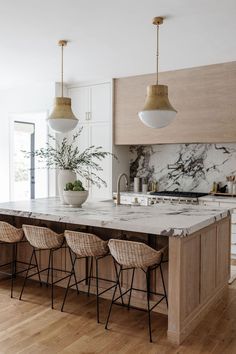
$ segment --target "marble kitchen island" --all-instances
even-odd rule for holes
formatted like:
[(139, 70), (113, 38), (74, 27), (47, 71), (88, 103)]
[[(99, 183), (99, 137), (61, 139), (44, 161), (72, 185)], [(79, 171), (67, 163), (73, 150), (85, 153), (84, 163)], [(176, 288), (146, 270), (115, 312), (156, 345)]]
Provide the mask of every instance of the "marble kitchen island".
[[(179, 344), (196, 326), (212, 305), (222, 297), (228, 286), (230, 258), (230, 213), (229, 209), (211, 208), (202, 206), (180, 205), (156, 205), (147, 207), (135, 206), (115, 206), (111, 201), (94, 203), (85, 203), (82, 208), (72, 208), (60, 204), (59, 200), (55, 198), (28, 201), (12, 202), (0, 204), (0, 219), (19, 227), (23, 224), (32, 224), (50, 227), (56, 231), (61, 232), (66, 229), (82, 230), (96, 233), (105, 239), (116, 237), (125, 237), (131, 240), (133, 236), (146, 240), (152, 247), (159, 248), (167, 243), (169, 247), (168, 263), (165, 263), (165, 279), (168, 284), (168, 292), (169, 308), (157, 307), (156, 311), (168, 314), (168, 337), (171, 342)], [(69, 257), (65, 249), (58, 252), (56, 263), (70, 270)], [(29, 257), (30, 247), (25, 243), (20, 246), (18, 257), (25, 260)], [(107, 260), (101, 271), (103, 276), (115, 278), (115, 276)], [(134, 293), (134, 302), (135, 306), (143, 307), (145, 303), (145, 296), (141, 297)], [(130, 276), (121, 280), (123, 289), (128, 287)], [(47, 260), (45, 256), (40, 256), (40, 267), (45, 267)], [(144, 282), (140, 275), (135, 287), (143, 287)], [(159, 290), (159, 283), (153, 278), (152, 285), (154, 290)], [(1, 252), (1, 262), (11, 255), (7, 252)], [(86, 270), (86, 263), (77, 270), (79, 276)]]

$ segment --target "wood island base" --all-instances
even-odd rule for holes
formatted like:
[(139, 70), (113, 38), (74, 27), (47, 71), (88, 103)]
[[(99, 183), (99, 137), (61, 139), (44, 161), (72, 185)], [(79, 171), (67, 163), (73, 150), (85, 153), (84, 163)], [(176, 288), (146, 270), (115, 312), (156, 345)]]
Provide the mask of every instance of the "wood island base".
[[(230, 271), (230, 215), (186, 237), (170, 237), (158, 235), (150, 235), (122, 230), (116, 230), (105, 228), (71, 224), (0, 214), (0, 220), (8, 222), (18, 227), (25, 223), (49, 227), (57, 232), (62, 232), (66, 229), (93, 232), (104, 239), (125, 236), (129, 239), (137, 238), (145, 239), (153, 247), (158, 249), (167, 244), (169, 245), (169, 261), (165, 263), (163, 268), (165, 281), (168, 293), (169, 309), (163, 301), (154, 311), (168, 315), (168, 326), (167, 333), (169, 341), (175, 344), (180, 344), (194, 329), (215, 303), (224, 296), (227, 291)], [(67, 249), (59, 249), (55, 254), (54, 267), (67, 270), (71, 269), (70, 257)], [(106, 257), (101, 265), (100, 270), (102, 276), (115, 280), (111, 257)], [(18, 260), (28, 261), (32, 248), (26, 243), (22, 243), (18, 250)], [(132, 304), (139, 307), (146, 308), (146, 295), (134, 291)], [(39, 251), (39, 264), (41, 269), (47, 267), (48, 261), (48, 251)], [(7, 246), (2, 245), (0, 262), (9, 261), (11, 254), (11, 249)], [(152, 291), (162, 291), (158, 272), (152, 277)], [(141, 270), (135, 280), (134, 287), (144, 289), (145, 279)], [(80, 266), (76, 268), (77, 278), (82, 277), (87, 270), (86, 262), (81, 261)], [(125, 291), (130, 285), (131, 275), (128, 271), (122, 278), (122, 287)], [(111, 291), (103, 295), (110, 300)], [(87, 285), (82, 283), (81, 290), (87, 290)], [(103, 290), (107, 284), (101, 282), (100, 286)], [(60, 277), (63, 273), (57, 272), (55, 276)], [(65, 287), (67, 282), (57, 284)], [(91, 292), (96, 293), (92, 283)]]

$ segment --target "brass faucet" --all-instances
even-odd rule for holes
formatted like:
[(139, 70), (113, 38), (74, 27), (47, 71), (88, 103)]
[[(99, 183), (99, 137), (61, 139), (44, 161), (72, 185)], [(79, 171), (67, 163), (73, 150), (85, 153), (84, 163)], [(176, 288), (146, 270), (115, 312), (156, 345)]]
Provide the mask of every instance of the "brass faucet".
[(120, 205), (120, 182), (122, 177), (124, 176), (126, 180), (126, 189), (128, 189), (129, 183), (129, 179), (127, 175), (128, 174), (123, 173), (119, 175), (117, 181), (117, 196), (116, 205)]

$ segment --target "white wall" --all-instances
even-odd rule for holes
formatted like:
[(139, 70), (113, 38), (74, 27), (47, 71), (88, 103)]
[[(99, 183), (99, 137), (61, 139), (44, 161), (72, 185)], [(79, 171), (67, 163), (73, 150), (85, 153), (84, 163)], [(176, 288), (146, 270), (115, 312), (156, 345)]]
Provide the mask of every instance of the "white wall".
[(10, 158), (10, 124), (9, 120), (12, 113), (17, 114), (35, 112), (46, 112), (51, 108), (55, 94), (55, 83), (49, 83), (47, 84), (39, 84), (28, 86), (18, 86), (20, 87), (4, 90), (0, 90), (0, 168), (0, 202), (9, 201), (10, 184), (9, 182), (10, 178), (10, 168), (9, 164)]

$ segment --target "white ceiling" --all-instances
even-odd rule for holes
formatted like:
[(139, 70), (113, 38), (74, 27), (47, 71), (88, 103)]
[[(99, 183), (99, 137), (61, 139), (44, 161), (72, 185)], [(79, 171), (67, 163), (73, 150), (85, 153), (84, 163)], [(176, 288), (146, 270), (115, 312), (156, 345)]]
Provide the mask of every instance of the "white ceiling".
[(58, 39), (67, 39), (71, 41), (65, 50), (65, 78), (67, 82), (76, 82), (80, 81), (148, 73), (155, 71), (155, 51), (156, 35), (155, 28), (152, 24), (152, 18), (161, 15), (167, 17), (160, 29), (160, 71), (236, 60), (236, 47), (235, 43), (236, 31), (236, 0), (97, 0), (0, 0), (0, 87), (13, 86), (21, 83), (59, 81), (60, 63), (60, 53), (57, 44)]

